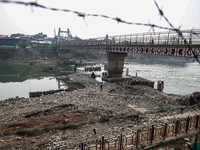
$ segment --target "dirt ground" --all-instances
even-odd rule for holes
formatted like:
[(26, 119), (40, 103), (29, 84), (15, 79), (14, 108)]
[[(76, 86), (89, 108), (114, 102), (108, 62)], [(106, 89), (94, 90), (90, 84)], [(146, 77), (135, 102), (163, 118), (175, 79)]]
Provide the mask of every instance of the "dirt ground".
[[(59, 77), (69, 82), (77, 82), (83, 84), (86, 88), (74, 89), (70, 91), (57, 93), (34, 98), (27, 100), (24, 98), (14, 98), (2, 101), (0, 101), (0, 107), (1, 111), (0, 116), (0, 149), (4, 150), (11, 149), (74, 149), (78, 144), (92, 140), (100, 139), (104, 134), (105, 138), (112, 136), (117, 136), (121, 134), (127, 134), (141, 128), (150, 127), (151, 125), (160, 126), (167, 122), (171, 122), (180, 118), (184, 118), (188, 116), (194, 116), (199, 114), (199, 107), (200, 95), (198, 92), (185, 96), (165, 94), (147, 85), (131, 84), (135, 80), (144, 82), (144, 79), (137, 77), (132, 77), (123, 81), (115, 83), (104, 83), (102, 91), (100, 88), (100, 83), (93, 79), (88, 75), (72, 74), (73, 75)], [(187, 147), (187, 143), (195, 139), (188, 139), (177, 141), (164, 146), (164, 148), (170, 148), (183, 149)]]

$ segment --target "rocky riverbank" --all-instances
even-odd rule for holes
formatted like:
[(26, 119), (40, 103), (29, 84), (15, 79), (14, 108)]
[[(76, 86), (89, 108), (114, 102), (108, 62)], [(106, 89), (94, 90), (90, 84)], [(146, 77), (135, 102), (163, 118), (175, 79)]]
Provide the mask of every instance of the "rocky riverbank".
[(101, 62), (106, 60), (104, 53), (97, 51), (87, 51), (83, 53), (81, 52), (70, 50), (66, 53), (70, 54), (65, 57), (63, 57), (63, 53), (59, 55), (59, 51), (52, 47), (43, 49), (42, 47), (40, 48), (28, 46), (25, 48), (20, 48), (14, 49), (16, 48), (10, 49), (6, 49), (0, 48), (0, 63), (12, 64), (29, 65), (46, 66), (50, 66), (54, 65), (55, 66), (61, 64), (75, 64), (75, 63), (79, 64), (80, 62), (82, 63), (91, 62), (89, 61), (96, 62)]
[(72, 83), (75, 82), (81, 83), (86, 88), (77, 89), (69, 91), (57, 93), (50, 95), (44, 95), (39, 97), (27, 99), (23, 98), (8, 99), (4, 101), (0, 101), (0, 107), (1, 111), (0, 116), (0, 149), (58, 149), (56, 148), (65, 149), (72, 149), (81, 142), (92, 141), (101, 138), (103, 134), (105, 137), (116, 136), (120, 134), (125, 134), (153, 125), (159, 126), (166, 122), (172, 122), (181, 117), (193, 116), (199, 113), (199, 99), (198, 92), (187, 96), (171, 95), (160, 92), (146, 85), (131, 85), (130, 83), (134, 81), (144, 81), (144, 79), (137, 77), (131, 77), (116, 83), (104, 83), (102, 91), (100, 88), (100, 83), (93, 79), (88, 75), (70, 74), (72, 75), (58, 77), (64, 81)]

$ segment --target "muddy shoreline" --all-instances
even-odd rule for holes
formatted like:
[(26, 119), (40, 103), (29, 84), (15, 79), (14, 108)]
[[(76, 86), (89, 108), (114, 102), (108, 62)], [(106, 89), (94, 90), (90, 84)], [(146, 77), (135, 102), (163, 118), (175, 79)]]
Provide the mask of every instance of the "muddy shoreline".
[(0, 107), (1, 111), (0, 116), (0, 149), (54, 149), (58, 148), (63, 149), (72, 149), (80, 143), (100, 138), (104, 135), (105, 137), (116, 136), (120, 134), (124, 134), (153, 125), (158, 126), (166, 122), (171, 122), (179, 118), (185, 118), (188, 116), (193, 116), (200, 113), (199, 108), (200, 97), (198, 92), (187, 96), (173, 95), (162, 93), (146, 85), (131, 85), (130, 83), (136, 80), (138, 81), (143, 79), (138, 77), (134, 77), (115, 83), (104, 83), (102, 91), (100, 88), (101, 83), (93, 79), (89, 75), (73, 74), (58, 77), (66, 82), (77, 82), (83, 84), (86, 88), (77, 89), (70, 91), (64, 91), (48, 95), (43, 95), (39, 97), (27, 99), (23, 98), (13, 98), (6, 100), (0, 102)]

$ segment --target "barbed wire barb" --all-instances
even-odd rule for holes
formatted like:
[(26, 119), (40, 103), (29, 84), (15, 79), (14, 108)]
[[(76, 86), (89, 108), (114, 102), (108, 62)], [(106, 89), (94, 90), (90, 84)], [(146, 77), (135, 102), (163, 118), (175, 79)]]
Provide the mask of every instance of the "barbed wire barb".
[[(170, 27), (159, 26), (159, 25), (148, 23), (144, 23), (132, 22), (126, 21), (118, 17), (111, 17), (106, 15), (98, 14), (94, 14), (80, 13), (82, 12), (66, 9), (53, 8), (49, 7), (39, 4), (37, 0), (34, 2), (28, 2), (18, 1), (4, 0), (0, 0), (0, 3), (12, 4), (16, 4), (28, 6), (35, 7), (33, 6), (40, 8), (49, 10), (54, 11), (60, 11), (69, 13), (73, 13), (77, 15), (80, 17), (85, 19), (85, 17), (99, 17), (113, 20), (119, 23), (122, 23), (130, 25), (144, 26), (152, 28), (154, 31), (155, 29), (156, 28), (166, 30), (171, 30), (177, 32), (178, 36), (179, 35), (184, 41), (185, 39), (180, 29), (181, 28), (175, 28), (169, 20), (164, 14), (163, 10), (161, 9), (156, 1), (157, 0), (154, 0), (154, 2), (156, 6), (161, 17), (163, 17), (167, 23), (168, 23)], [(197, 55), (194, 53), (193, 52), (194, 57), (199, 64), (200, 64), (200, 62)], [(186, 39), (186, 43), (185, 43), (190, 50), (191, 48), (191, 47), (187, 40)], [(192, 32), (191, 34), (196, 34)]]
[[(191, 47), (187, 40), (185, 39), (181, 30), (179, 29), (181, 28), (175, 28), (169, 20), (164, 14), (162, 10), (160, 8), (157, 2), (155, 1), (157, 0), (154, 0), (156, 6), (158, 10), (160, 15), (164, 18), (171, 28), (173, 30), (176, 32), (177, 32), (177, 33), (185, 42), (185, 43), (190, 50), (191, 48)], [(196, 56), (195, 52), (193, 52), (193, 56), (200, 65), (200, 59), (199, 61), (197, 54)]]
[(54, 11), (59, 11), (71, 13), (77, 14), (80, 17), (100, 17), (113, 20), (119, 23), (122, 23), (132, 25), (145, 26), (150, 27), (154, 26), (154, 27), (166, 30), (169, 30), (170, 28), (157, 25), (148, 24), (146, 23), (142, 23), (132, 22), (126, 21), (118, 17), (111, 17), (106, 15), (100, 14), (92, 14), (82, 13), (77, 11), (66, 9), (53, 8), (42, 5), (37, 3), (37, 1), (35, 2), (28, 2), (16, 1), (4, 0), (0, 0), (1, 3), (14, 4), (16, 4), (28, 6), (34, 6), (40, 8), (49, 10)]

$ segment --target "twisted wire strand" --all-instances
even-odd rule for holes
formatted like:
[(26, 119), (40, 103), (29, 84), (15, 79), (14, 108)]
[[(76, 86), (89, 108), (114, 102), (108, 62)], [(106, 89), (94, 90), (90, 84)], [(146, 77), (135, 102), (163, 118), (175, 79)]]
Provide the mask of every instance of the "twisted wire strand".
[(134, 22), (126, 21), (118, 17), (111, 17), (107, 15), (97, 14), (93, 14), (83, 13), (78, 11), (66, 9), (53, 8), (42, 5), (36, 2), (26, 2), (18, 1), (4, 0), (0, 0), (1, 3), (14, 4), (29, 6), (33, 7), (34, 6), (40, 8), (49, 10), (54, 11), (58, 11), (72, 13), (76, 14), (79, 17), (85, 18), (86, 17), (99, 17), (107, 19), (113, 20), (119, 23), (123, 23), (126, 24), (131, 25), (146, 26), (152, 28), (157, 28), (167, 30), (173, 30), (172, 28), (160, 26), (155, 24), (148, 23), (144, 23)]
[[(190, 49), (191, 49), (191, 46), (190, 45), (184, 37), (182, 31), (181, 32), (180, 28), (175, 28), (169, 20), (164, 14), (164, 13), (161, 9), (156, 1), (157, 0), (154, 0), (154, 2), (156, 6), (161, 17), (163, 17), (167, 23), (168, 23), (172, 30), (176, 32), (185, 42), (186, 46)], [(193, 56), (198, 63), (200, 64), (200, 59), (199, 61), (197, 54), (196, 56), (195, 52), (193, 52)], [(193, 33), (191, 34), (195, 34), (197, 33)]]
[[(26, 2), (18, 1), (4, 0), (0, 0), (0, 3), (13, 4), (15, 4), (29, 6), (33, 7), (34, 6), (40, 8), (49, 10), (54, 11), (58, 11), (70, 13), (74, 13), (75, 14), (79, 16), (77, 17), (83, 17), (81, 18), (90, 17), (99, 17), (107, 19), (113, 20), (119, 23), (122, 23), (130, 25), (144, 26), (149, 27), (154, 31), (154, 28), (162, 29), (167, 30), (171, 30), (176, 32), (182, 39), (186, 41), (185, 43), (188, 48), (191, 49), (191, 47), (190, 45), (184, 37), (182, 31), (179, 29), (181, 28), (175, 28), (169, 20), (164, 14), (164, 13), (156, 1), (157, 0), (154, 0), (154, 2), (156, 6), (161, 17), (163, 17), (167, 23), (168, 23), (170, 27), (159, 26), (159, 25), (148, 23), (144, 23), (134, 22), (126, 21), (118, 17), (111, 17), (106, 15), (98, 14), (91, 14), (83, 13), (78, 11), (66, 9), (62, 9), (56, 8), (48, 7), (44, 5), (39, 4), (36, 0), (36, 2)], [(200, 65), (200, 60), (199, 60), (197, 55), (194, 53), (193, 52), (193, 56)], [(197, 34), (194, 32), (190, 33), (193, 34)]]

